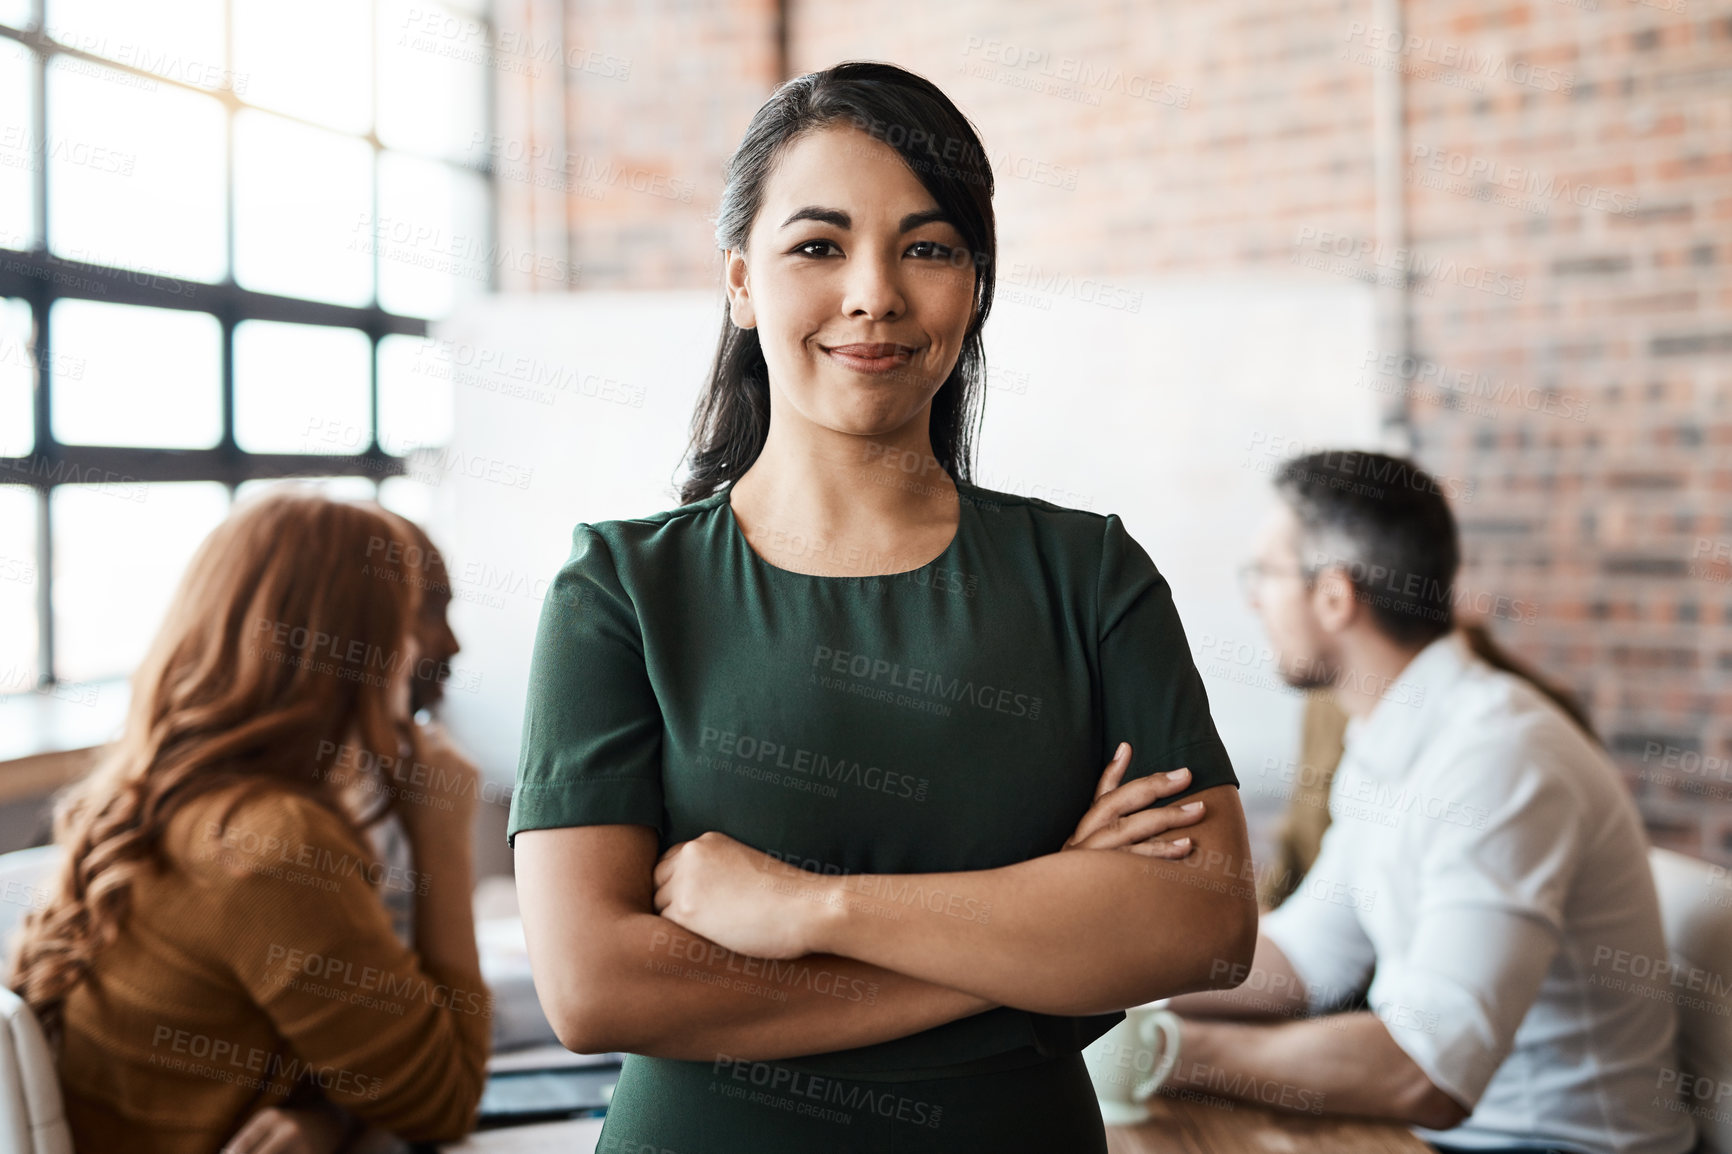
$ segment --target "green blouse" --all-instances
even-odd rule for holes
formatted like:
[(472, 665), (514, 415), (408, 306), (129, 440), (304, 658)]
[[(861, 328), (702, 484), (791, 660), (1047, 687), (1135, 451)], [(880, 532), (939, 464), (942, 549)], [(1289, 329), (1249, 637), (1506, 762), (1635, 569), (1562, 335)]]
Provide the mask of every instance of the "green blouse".
[[(662, 848), (713, 829), (805, 869), (833, 873), (888, 875), (992, 869), (1058, 851), (1092, 801), (1094, 785), (1120, 739), (1134, 746), (1125, 780), (1188, 765), (1192, 792), (1238, 782), (1215, 728), (1167, 583), (1119, 519), (959, 483), (960, 526), (946, 551), (919, 569), (887, 576), (838, 577), (803, 574), (768, 564), (746, 543), (725, 492), (649, 517), (577, 525), (571, 553), (545, 600), (532, 657), (523, 741), (507, 836), (523, 830), (627, 822), (656, 828)], [(892, 1041), (784, 1062), (820, 1074), (899, 1081), (974, 1072), (1081, 1049), (1125, 1016), (1055, 1017), (1003, 1006)], [(974, 900), (914, 889), (886, 876), (870, 882), (879, 901), (921, 902), (967, 919), (992, 916)]]

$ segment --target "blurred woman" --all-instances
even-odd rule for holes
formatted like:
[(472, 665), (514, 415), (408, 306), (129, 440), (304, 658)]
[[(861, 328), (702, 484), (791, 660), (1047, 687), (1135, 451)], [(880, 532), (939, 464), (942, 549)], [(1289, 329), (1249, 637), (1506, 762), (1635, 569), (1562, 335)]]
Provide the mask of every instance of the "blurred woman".
[[(414, 541), (405, 523), (383, 511), (303, 492), (275, 492), (243, 505), (201, 545), (138, 672), (124, 733), (97, 769), (57, 805), (54, 840), (66, 851), (50, 905), (27, 918), (10, 980), (55, 1041), (66, 1107), (78, 1149), (198, 1154), (315, 1154), (336, 1149), (361, 1122), (416, 1140), (451, 1140), (470, 1128), (485, 1078), (491, 1012), (480, 972), (471, 915), (474, 768), (426, 749), (411, 722), (409, 686), (417, 664), (418, 582), (404, 559)], [(404, 879), (376, 853), (367, 831), (394, 811), (419, 863), (439, 863)], [(414, 892), (413, 946), (396, 936), (380, 890), (393, 887)]]

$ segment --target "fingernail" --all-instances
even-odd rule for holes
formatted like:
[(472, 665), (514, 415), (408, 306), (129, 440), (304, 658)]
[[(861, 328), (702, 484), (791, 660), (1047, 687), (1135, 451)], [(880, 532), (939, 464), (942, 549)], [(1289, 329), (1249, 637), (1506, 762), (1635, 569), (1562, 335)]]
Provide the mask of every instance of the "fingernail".
[(1177, 839), (1171, 843), (1176, 847), (1187, 846), (1191, 844), (1191, 839), (1187, 837)]
[(1128, 748), (1128, 743), (1121, 741), (1115, 750), (1114, 758), (1116, 758), (1124, 755)]
[(1181, 806), (1181, 810), (1185, 812), (1194, 812), (1202, 809), (1204, 803), (1198, 802), (1193, 802)]
[(1170, 772), (1168, 777), (1177, 778), (1183, 775), (1188, 776), (1189, 772), (1187, 767), (1181, 767)]

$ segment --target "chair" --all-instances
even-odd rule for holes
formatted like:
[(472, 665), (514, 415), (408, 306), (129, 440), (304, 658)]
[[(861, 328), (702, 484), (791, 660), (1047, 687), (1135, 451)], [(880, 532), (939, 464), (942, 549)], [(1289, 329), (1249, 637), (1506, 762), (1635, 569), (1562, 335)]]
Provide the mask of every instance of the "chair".
[[(73, 1149), (53, 1058), (37, 1020), (25, 1002), (9, 989), (0, 986), (0, 1149), (28, 1154), (72, 1154)], [(0, 941), (5, 943), (4, 955), (10, 957), (10, 937), (29, 909), (45, 904), (48, 882), (62, 857), (60, 847), (49, 845), (0, 855)]]
[(1732, 1085), (1732, 954), (1732, 881), (1725, 872), (1689, 856), (1654, 847), (1649, 854), (1671, 961), (1692, 979), (1677, 989), (1690, 995), (1678, 1009), (1680, 1070), (1691, 1080), (1687, 1087), (1715, 1087), (1705, 1102), (1698, 1091), (1682, 1095), (1687, 1107), (1709, 1107), (1696, 1113), (1700, 1154), (1732, 1154), (1732, 1114), (1718, 1098), (1718, 1088)]
[(51, 844), (0, 854), (0, 946), (4, 946), (4, 954), (10, 956), (10, 937), (30, 909), (47, 905), (48, 888), (63, 853), (60, 847)]
[(26, 1154), (73, 1154), (72, 1140), (57, 1079), (54, 1060), (36, 1018), (25, 1002), (10, 990), (0, 986), (0, 1149)]

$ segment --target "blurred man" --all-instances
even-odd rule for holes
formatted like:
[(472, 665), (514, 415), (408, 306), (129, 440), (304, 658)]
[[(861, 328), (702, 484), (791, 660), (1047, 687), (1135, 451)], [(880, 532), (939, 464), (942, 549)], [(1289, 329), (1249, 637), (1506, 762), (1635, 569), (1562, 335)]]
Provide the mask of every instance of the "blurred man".
[(419, 717), (422, 710), (432, 710), (444, 697), (444, 683), (450, 676), (450, 661), (461, 649), (446, 617), (452, 597), (450, 577), (442, 555), (419, 525), (403, 517), (421, 555), (410, 559), (411, 567), (420, 566), (415, 578), (421, 586), (421, 602), (416, 631), (420, 657), (411, 686), (411, 709)]
[[(1582, 729), (1530, 683), (1476, 659), (1453, 624), (1459, 551), (1454, 520), (1437, 482), (1404, 459), (1337, 450), (1290, 460), (1275, 479), (1279, 497), (1247, 573), (1252, 597), (1289, 685), (1330, 689), (1350, 719), (1319, 856), (1294, 895), (1263, 920), (1252, 970), (1236, 990), (1176, 997), (1171, 1007), (1184, 1016), (1179, 1064), (1170, 1085), (1296, 1109), (1393, 1118), (1413, 1124), (1440, 1150), (1564, 1150), (1597, 1154), (1680, 1154), (1693, 1146), (1693, 1125), (1676, 1100), (1674, 993), (1641, 820), (1612, 763)], [(1349, 1006), (1362, 995), (1372, 1008), (1302, 1021), (1279, 1020)]]

